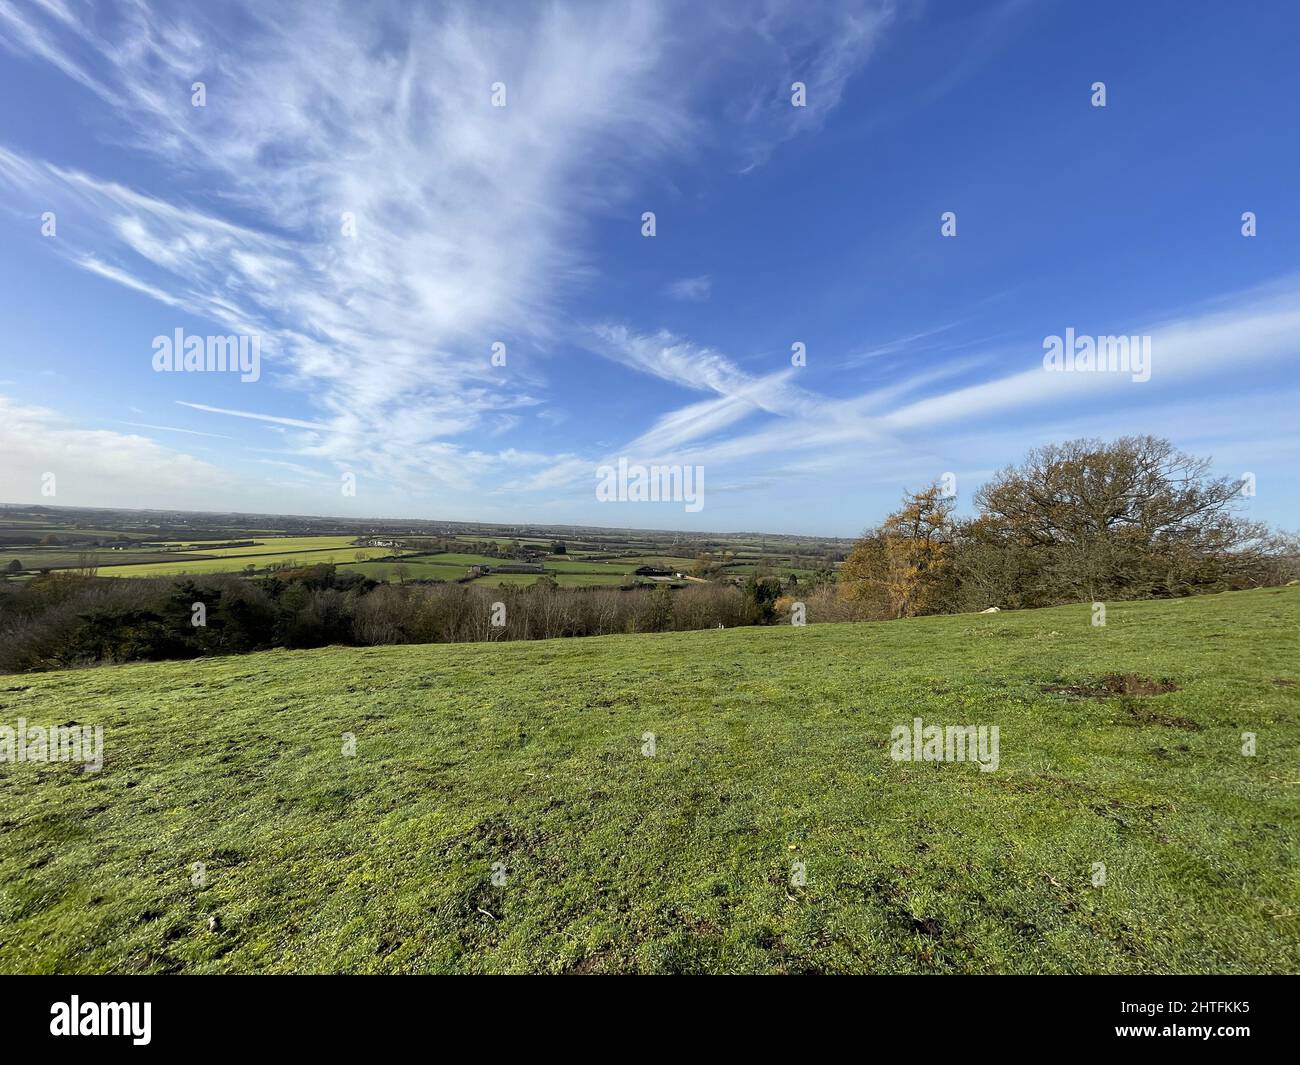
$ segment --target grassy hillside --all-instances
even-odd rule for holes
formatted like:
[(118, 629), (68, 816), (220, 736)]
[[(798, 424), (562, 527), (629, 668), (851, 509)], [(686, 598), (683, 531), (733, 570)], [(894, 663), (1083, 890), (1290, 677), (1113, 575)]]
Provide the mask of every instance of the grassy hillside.
[[(872, 624), (713, 631), (544, 642), (280, 652), (236, 658), (0, 678), (0, 723), (104, 723), (107, 764), (97, 775), (65, 765), (0, 764), (0, 971), (1147, 972), (1300, 972), (1300, 766), (1300, 587), (1157, 603), (1111, 604), (1105, 628), (1093, 628), (1089, 606)], [(1001, 767), (891, 761), (890, 729), (917, 716), (936, 724), (998, 724)], [(1136, 674), (1178, 685), (1165, 695), (1107, 695), (1106, 674)], [(1241, 755), (1242, 732), (1258, 733), (1258, 755)], [(341, 756), (342, 733), (356, 734), (356, 757)], [(191, 884), (192, 863), (206, 863), (206, 887)], [(791, 885), (792, 863), (804, 863), (807, 884)], [(645, 732), (656, 733), (656, 756), (642, 755)], [(1106, 885), (1091, 885), (1095, 862), (1106, 865)]]

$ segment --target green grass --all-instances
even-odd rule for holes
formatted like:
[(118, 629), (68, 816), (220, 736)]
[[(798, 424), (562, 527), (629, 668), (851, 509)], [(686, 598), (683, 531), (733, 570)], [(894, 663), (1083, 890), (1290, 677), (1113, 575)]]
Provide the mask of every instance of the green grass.
[[(457, 581), (467, 577), (470, 566), (476, 564), (495, 566), (514, 564), (510, 561), (475, 555), (455, 554), (436, 554), (404, 557), (397, 561), (353, 563), (340, 568), (357, 571), (371, 579), (380, 581), (419, 580)], [(604, 566), (594, 563), (548, 561), (543, 563), (547, 574), (562, 587), (618, 586), (624, 582), (623, 574), (636, 567), (626, 563), (616, 566)], [(494, 587), (502, 583), (512, 586), (527, 586), (537, 582), (539, 574), (492, 573), (470, 582)]]
[[(107, 764), (97, 775), (60, 765), (0, 765), (0, 972), (452, 971), (843, 972), (1292, 972), (1300, 971), (1300, 880), (1296, 871), (1300, 736), (1300, 587), (1157, 603), (1110, 604), (1106, 628), (1091, 627), (1089, 606), (875, 624), (746, 629), (543, 642), (321, 650), (0, 678), (0, 723), (103, 723)], [(891, 761), (890, 729), (919, 715), (932, 724), (998, 724), (1001, 767)], [(1174, 680), (1180, 689), (1163, 695), (1086, 698), (1051, 692), (1127, 672)], [(1244, 730), (1258, 734), (1257, 756), (1239, 753)], [(356, 757), (340, 756), (342, 733), (356, 733)], [(206, 887), (190, 884), (193, 862), (207, 863)], [(657, 756), (642, 756), (644, 732), (657, 734)], [(806, 864), (806, 885), (790, 884), (794, 861)], [(1107, 866), (1105, 887), (1090, 883), (1096, 862)]]
[[(462, 580), (468, 576), (468, 565), (453, 564), (448, 566), (435, 561), (440, 555), (427, 558), (382, 562), (353, 563), (339, 568), (359, 572), (373, 580), (389, 582), (427, 580), (450, 582)], [(605, 584), (619, 585), (623, 576), (606, 571), (593, 574), (547, 573), (560, 585), (566, 587), (595, 586)], [(486, 584), (494, 587), (501, 582), (510, 585), (531, 585), (539, 579), (539, 574), (491, 573), (468, 583)]]
[[(623, 585), (627, 579), (625, 575), (618, 571), (593, 572), (584, 570), (574, 572), (560, 571), (549, 575), (561, 588), (617, 587)], [(483, 578), (484, 582), (490, 578)]]
[[(695, 563), (695, 559), (687, 559), (657, 554), (648, 553), (644, 555), (631, 554), (621, 555), (610, 560), (607, 565), (611, 567), (622, 567), (629, 571), (643, 565), (648, 565), (656, 567), (689, 573)], [(600, 565), (597, 563), (588, 561), (587, 565)]]
[(513, 564), (513, 560), (470, 553), (448, 552), (416, 556), (437, 565), (454, 565), (465, 571), (472, 565), (482, 564), (489, 565)]
[[(787, 564), (770, 564), (763, 567), (768, 574), (783, 579), (793, 572), (800, 580), (809, 579), (813, 576), (815, 571), (793, 567)], [(759, 564), (751, 562), (733, 563), (725, 567), (725, 573), (740, 576), (747, 576), (755, 573), (759, 568)]]

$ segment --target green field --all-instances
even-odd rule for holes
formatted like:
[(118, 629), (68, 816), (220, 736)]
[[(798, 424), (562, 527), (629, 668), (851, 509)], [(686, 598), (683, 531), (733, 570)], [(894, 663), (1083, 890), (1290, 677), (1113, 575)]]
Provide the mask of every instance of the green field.
[(105, 577), (137, 577), (178, 576), (186, 574), (240, 573), (250, 564), (260, 569), (270, 563), (292, 562), (299, 566), (351, 562), (359, 551), (369, 558), (382, 558), (392, 553), (390, 549), (375, 549), (346, 548), (341, 550), (298, 551), (230, 556), (208, 559), (120, 566), (105, 566), (98, 569), (98, 575)]
[(380, 562), (349, 563), (340, 567), (341, 570), (358, 572), (370, 579), (378, 581), (419, 580), (454, 581), (466, 577), (468, 567), (463, 565), (439, 565), (426, 558), (393, 560)]
[(462, 570), (462, 575), (472, 565), (480, 564), (491, 565), (508, 564), (511, 560), (470, 553), (452, 552), (442, 552), (437, 554), (414, 556), (419, 559), (437, 565), (457, 566)]
[[(429, 555), (407, 556), (397, 560), (347, 564), (344, 569), (357, 571), (374, 580), (381, 581), (418, 580), (455, 581), (467, 578), (470, 565), (482, 564), (490, 566), (509, 565), (511, 561), (486, 556), (463, 553), (442, 553)], [(625, 582), (625, 575), (642, 562), (622, 562), (616, 566), (597, 563), (548, 559), (543, 564), (547, 574), (561, 587), (586, 587), (617, 586)], [(527, 586), (537, 582), (540, 575), (493, 572), (469, 582), (488, 585)]]
[(37, 548), (15, 549), (0, 549), (0, 569), (8, 565), (11, 560), (17, 560), (25, 569), (33, 572), (48, 568), (52, 569), (78, 567), (87, 562), (93, 566), (121, 566), (128, 563), (142, 564), (165, 563), (170, 559), (192, 557), (192, 555), (177, 555), (157, 550), (145, 550), (127, 549), (116, 551), (97, 549), (75, 550), (51, 548)]
[[(781, 578), (793, 572), (802, 581), (812, 573), (796, 564), (804, 561), (787, 553), (801, 546), (795, 541), (770, 542), (746, 536), (725, 536), (685, 545), (672, 538), (611, 530), (607, 534), (558, 536), (568, 545), (568, 554), (548, 555), (553, 539), (536, 536), (481, 536), (470, 531), (452, 539), (440, 533), (436, 538), (459, 550), (424, 555), (398, 548), (353, 548), (357, 538), (376, 536), (412, 545), (432, 537), (427, 531), (383, 532), (358, 527), (354, 533), (338, 533), (335, 523), (320, 535), (246, 528), (223, 523), (193, 523), (191, 538), (179, 540), (176, 526), (159, 524), (156, 534), (135, 530), (120, 534), (101, 528), (98, 533), (159, 544), (151, 548), (112, 549), (75, 542), (92, 532), (85, 517), (60, 527), (48, 518), (0, 517), (0, 537), (57, 534), (59, 544), (0, 545), (0, 572), (15, 559), (23, 570), (10, 580), (24, 580), (45, 569), (80, 569), (89, 564), (97, 567), (101, 577), (172, 577), (243, 573), (250, 564), (259, 575), (271, 565), (329, 563), (354, 569), (371, 579), (386, 581), (465, 581), (471, 564), (497, 566), (514, 560), (479, 554), (475, 548), (489, 542), (520, 545), (545, 555), (546, 573), (564, 588), (620, 586), (634, 569), (647, 565), (682, 573), (694, 569), (696, 550), (707, 550), (718, 556), (728, 551), (734, 559), (723, 575), (734, 583), (750, 575), (761, 557)], [(526, 575), (492, 574), (475, 582), (521, 587), (533, 584), (537, 578)], [(250, 547), (226, 547), (226, 543), (250, 539), (259, 541)], [(359, 551), (367, 559), (384, 561), (374, 565), (356, 562)]]
[[(1106, 627), (1092, 627), (1089, 606), (872, 624), (742, 629), (533, 642), (322, 650), (0, 677), (0, 723), (103, 723), (107, 760), (98, 774), (64, 764), (0, 765), (0, 972), (494, 971), (643, 972), (1297, 972), (1300, 968), (1300, 771), (1300, 587), (1163, 602), (1110, 604)], [(998, 724), (1001, 765), (987, 774), (971, 763), (891, 761), (890, 730), (918, 715), (930, 724)], [(1165, 694), (1106, 694), (1108, 674), (1135, 674), (1177, 686)], [(1243, 732), (1257, 734), (1257, 755), (1241, 754)], [(355, 757), (341, 756), (342, 734), (356, 734)], [(207, 866), (203, 887), (190, 882), (196, 861)], [(644, 733), (656, 734), (655, 756), (643, 755)]]
[[(627, 578), (622, 572), (606, 570), (602, 572), (582, 571), (573, 572), (561, 571), (551, 574), (552, 578), (560, 587), (565, 588), (617, 587), (625, 583)], [(482, 578), (483, 582), (489, 581), (490, 577)]]
[(623, 560), (616, 563), (607, 563), (580, 560), (568, 561), (563, 555), (545, 560), (544, 565), (547, 571), (553, 573), (613, 575), (619, 576), (631, 572), (640, 566), (652, 563), (641, 560)]
[(337, 536), (263, 538), (257, 545), (247, 547), (205, 549), (201, 542), (177, 542), (173, 547), (193, 547), (195, 551), (183, 553), (177, 561), (100, 566), (99, 576), (116, 577), (141, 577), (176, 576), (187, 574), (240, 573), (250, 564), (260, 569), (271, 563), (294, 562), (301, 565), (353, 562), (359, 554), (370, 559), (387, 557), (393, 553), (392, 548), (362, 548), (350, 546), (357, 537)]
[(242, 537), (231, 538), (236, 540), (253, 539), (258, 542), (252, 546), (240, 547), (212, 547), (208, 545), (230, 541), (183, 541), (169, 542), (168, 546), (192, 551), (199, 554), (220, 557), (241, 557), (250, 555), (279, 554), (337, 549), (345, 549), (355, 541), (358, 537), (345, 535), (336, 536)]

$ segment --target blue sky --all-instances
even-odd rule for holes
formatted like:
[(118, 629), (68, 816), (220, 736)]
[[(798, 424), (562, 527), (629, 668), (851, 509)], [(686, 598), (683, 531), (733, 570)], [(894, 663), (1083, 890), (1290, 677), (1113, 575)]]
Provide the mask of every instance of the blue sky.
[[(0, 501), (851, 535), (885, 515), (902, 493), (952, 472), (964, 510), (982, 479), (1035, 445), (1074, 437), (1153, 432), (1258, 485), (1244, 512), (1285, 527), (1300, 526), (1300, 438), (1292, 428), (1300, 389), (1300, 136), (1299, 13), (1293, 4), (1123, 3), (822, 3), (282, 4), (269, 22), (258, 5), (0, 1), (0, 291)], [(1151, 336), (1151, 380), (1118, 373), (1052, 374), (1042, 368), (1044, 337), (1078, 334)], [(706, 504), (596, 501), (597, 467), (617, 461), (703, 466)], [(261, 376), (154, 372), (153, 337), (255, 334), (262, 344)], [(793, 82), (807, 85), (807, 107), (791, 106)], [(956, 237), (941, 236), (941, 215), (956, 214)], [(57, 496), (40, 494), (46, 472), (57, 474)], [(1257, 236), (1241, 235), (1245, 211), (1255, 212)], [(806, 366), (791, 365), (793, 343), (806, 344)]]

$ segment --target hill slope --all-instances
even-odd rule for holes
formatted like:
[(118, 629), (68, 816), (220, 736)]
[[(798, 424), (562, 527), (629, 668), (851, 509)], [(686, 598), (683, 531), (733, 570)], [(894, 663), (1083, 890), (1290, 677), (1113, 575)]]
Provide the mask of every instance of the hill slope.
[[(106, 763), (98, 774), (66, 765), (0, 764), (0, 971), (687, 971), (1084, 972), (1300, 970), (1300, 879), (1296, 875), (1300, 773), (1300, 588), (1111, 606), (1105, 628), (1093, 628), (1089, 606), (875, 624), (790, 627), (525, 643), (321, 650), (0, 678), (0, 725), (104, 723)], [(999, 725), (1000, 767), (986, 774), (976, 764), (891, 761), (890, 730), (919, 716), (927, 723)], [(1179, 686), (1167, 694), (1106, 695), (1099, 677), (1135, 673)], [(1240, 753), (1245, 731), (1258, 733), (1258, 755)], [(356, 756), (342, 756), (343, 733), (356, 734)], [(655, 756), (643, 755), (644, 733), (655, 733)], [(194, 863), (205, 863), (204, 887), (192, 883)], [(807, 883), (790, 883), (801, 862)]]

